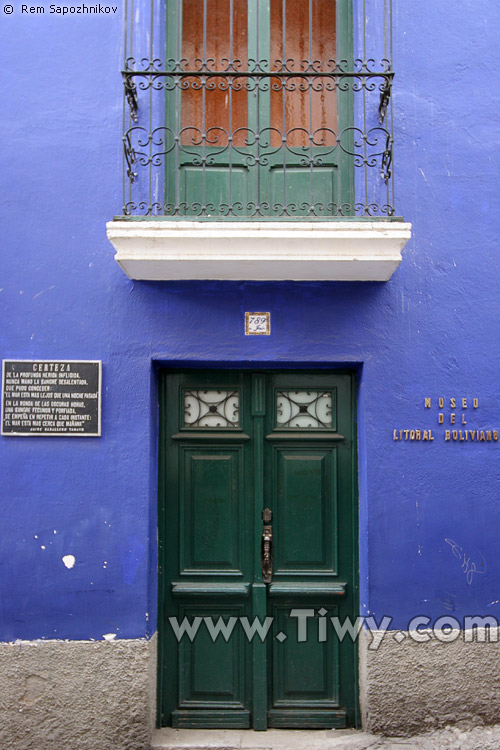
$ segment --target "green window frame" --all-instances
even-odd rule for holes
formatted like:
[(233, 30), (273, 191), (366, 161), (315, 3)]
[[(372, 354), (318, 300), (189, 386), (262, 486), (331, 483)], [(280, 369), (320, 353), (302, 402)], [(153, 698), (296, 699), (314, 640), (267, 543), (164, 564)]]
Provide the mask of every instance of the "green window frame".
[[(247, 0), (247, 59), (238, 58), (241, 64), (227, 65), (234, 73), (209, 73), (218, 66), (206, 58), (207, 43), (204, 38), (203, 55), (194, 65), (184, 57), (183, 0), (167, 0), (167, 27), (166, 46), (168, 63), (178, 74), (166, 96), (166, 131), (178, 140), (165, 159), (166, 215), (214, 218), (322, 218), (350, 212), (354, 197), (352, 149), (353, 104), (352, 87), (338, 85), (346, 79), (330, 74), (340, 68), (352, 69), (352, 8), (350, 0), (328, 0), (335, 17), (336, 49), (331, 50), (328, 60), (315, 61), (311, 43), (308, 52), (309, 74), (303, 72), (304, 60), (281, 59), (284, 74), (274, 73), (280, 66), (273, 62), (271, 37), (271, 3), (282, 5), (281, 20), (286, 19), (292, 5), (301, 2), (309, 15), (309, 33), (311, 40), (319, 31), (313, 27), (312, 10), (317, 0)], [(309, 108), (315, 96), (336, 97), (336, 123), (326, 123), (315, 130), (310, 115), (308, 133), (300, 132), (302, 144), (293, 144), (293, 137), (299, 129), (294, 122), (273, 122), (271, 98), (275, 92), (283, 98), (283, 112), (300, 89), (302, 98), (309, 98)], [(247, 89), (247, 126), (229, 129), (234, 108), (230, 102), (235, 90)], [(226, 91), (225, 123), (205, 123), (205, 115), (211, 96), (221, 90)], [(197, 90), (202, 100), (201, 122), (184, 121), (184, 98), (191, 88)], [(207, 37), (207, 15), (214, 0), (199, 0), (200, 13), (205, 12), (203, 30)], [(234, 20), (234, 9), (232, 0), (218, 0), (232, 10)], [(187, 69), (200, 71), (194, 76), (187, 75)], [(281, 49), (286, 50), (286, 28)], [(299, 125), (307, 125), (307, 113)]]

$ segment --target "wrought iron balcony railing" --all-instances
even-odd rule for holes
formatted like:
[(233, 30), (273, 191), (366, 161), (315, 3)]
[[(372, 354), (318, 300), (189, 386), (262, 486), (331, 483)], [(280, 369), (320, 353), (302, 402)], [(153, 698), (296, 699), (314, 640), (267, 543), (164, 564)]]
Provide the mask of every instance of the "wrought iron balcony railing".
[(124, 69), (123, 212), (125, 216), (160, 216), (176, 218), (230, 219), (374, 217), (394, 216), (392, 101), (393, 72), (391, 62), (391, 0), (370, 0), (370, 15), (363, 0), (293, 0), (149, 0), (147, 5), (128, 0)]

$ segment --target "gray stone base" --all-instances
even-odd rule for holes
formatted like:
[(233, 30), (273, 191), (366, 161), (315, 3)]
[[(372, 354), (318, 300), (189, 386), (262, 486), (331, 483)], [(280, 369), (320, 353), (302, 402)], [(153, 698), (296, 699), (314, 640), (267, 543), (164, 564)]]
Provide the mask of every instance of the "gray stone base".
[[(149, 750), (154, 728), (156, 695), (156, 639), (91, 642), (58, 641), (17, 642), (0, 645), (0, 748), (8, 750)], [(371, 649), (372, 637), (363, 630), (360, 636), (360, 696), (364, 731), (395, 736), (409, 735), (456, 723), (491, 724), (500, 722), (500, 642), (468, 642), (462, 631), (454, 642), (444, 643), (434, 638), (425, 643), (416, 643), (405, 633), (401, 644), (394, 637), (397, 631), (388, 631), (376, 651)]]
[[(403, 632), (404, 638), (400, 644), (394, 637), (399, 631), (387, 631), (377, 651), (369, 649), (371, 638), (364, 630), (360, 635), (360, 690), (363, 726), (368, 731), (390, 735), (405, 735), (429, 731), (435, 728), (466, 721), (472, 724), (494, 724), (500, 722), (500, 642), (470, 642), (472, 631), (454, 631), (459, 636), (452, 642), (443, 643), (433, 637), (427, 642), (418, 643), (410, 639), (407, 632)], [(498, 639), (498, 630), (494, 629), (491, 636)]]
[(14, 750), (148, 750), (150, 737), (153, 729), (156, 685), (156, 640), (124, 640), (107, 642), (55, 641), (18, 642), (0, 644), (0, 749)]

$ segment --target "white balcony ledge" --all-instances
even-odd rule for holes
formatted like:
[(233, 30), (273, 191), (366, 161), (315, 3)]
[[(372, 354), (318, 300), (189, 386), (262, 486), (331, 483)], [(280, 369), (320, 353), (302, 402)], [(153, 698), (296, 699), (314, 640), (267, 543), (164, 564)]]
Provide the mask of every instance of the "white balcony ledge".
[(411, 224), (400, 221), (361, 221), (277, 222), (273, 221), (251, 222), (233, 222), (138, 220), (117, 220), (107, 223), (107, 235), (116, 250), (115, 259), (130, 279), (141, 280), (315, 280), (360, 281), (388, 281), (402, 260), (401, 251), (411, 235)]

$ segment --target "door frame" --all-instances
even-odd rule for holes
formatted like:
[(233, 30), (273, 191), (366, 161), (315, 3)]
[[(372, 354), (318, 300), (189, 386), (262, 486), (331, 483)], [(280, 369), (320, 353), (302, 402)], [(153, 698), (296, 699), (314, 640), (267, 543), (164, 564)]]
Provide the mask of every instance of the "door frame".
[[(156, 708), (156, 728), (164, 726), (162, 722), (162, 696), (165, 689), (163, 682), (164, 674), (162, 669), (166, 627), (162, 616), (165, 586), (170, 585), (171, 581), (167, 580), (165, 560), (168, 544), (168, 534), (161, 533), (165, 527), (165, 507), (163, 500), (167, 497), (166, 488), (167, 483), (166, 450), (167, 441), (166, 430), (166, 421), (161, 417), (166, 398), (166, 386), (168, 375), (184, 372), (210, 372), (235, 370), (248, 372), (269, 373), (286, 372), (290, 374), (297, 373), (348, 375), (351, 381), (351, 402), (350, 406), (352, 431), (351, 474), (352, 551), (353, 597), (358, 615), (361, 609), (360, 587), (359, 520), (360, 516), (358, 470), (358, 391), (361, 372), (357, 363), (352, 365), (316, 363), (307, 364), (299, 363), (240, 363), (236, 362), (222, 364), (215, 362), (191, 363), (157, 362), (157, 375), (158, 464), (157, 502), (158, 524), (158, 574), (157, 629), (158, 644), (157, 655)], [(361, 728), (360, 686), (359, 637), (353, 643), (354, 710), (350, 727)]]

